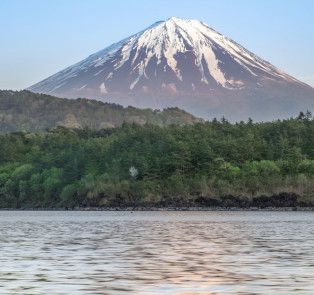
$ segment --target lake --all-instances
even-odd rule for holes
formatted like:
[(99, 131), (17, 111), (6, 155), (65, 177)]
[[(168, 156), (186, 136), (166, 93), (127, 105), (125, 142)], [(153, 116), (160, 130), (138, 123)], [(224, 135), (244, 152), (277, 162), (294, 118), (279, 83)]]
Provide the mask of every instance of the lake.
[(314, 294), (314, 212), (138, 212), (24, 211), (0, 211), (0, 294), (7, 294), (183, 294), (283, 294)]

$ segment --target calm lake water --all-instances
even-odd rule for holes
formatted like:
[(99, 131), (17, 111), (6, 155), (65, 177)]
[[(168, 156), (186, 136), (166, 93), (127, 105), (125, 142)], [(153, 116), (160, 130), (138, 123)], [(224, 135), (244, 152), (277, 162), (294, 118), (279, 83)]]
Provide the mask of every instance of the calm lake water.
[(0, 211), (0, 294), (7, 294), (190, 294), (299, 294), (314, 294), (314, 213), (310, 212), (113, 212), (60, 212)]

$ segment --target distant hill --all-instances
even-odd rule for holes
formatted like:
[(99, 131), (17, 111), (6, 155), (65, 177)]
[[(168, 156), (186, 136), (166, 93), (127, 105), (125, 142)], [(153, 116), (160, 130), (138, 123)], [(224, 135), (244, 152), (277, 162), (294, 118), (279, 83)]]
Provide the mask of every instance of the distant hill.
[(121, 126), (123, 122), (132, 123), (136, 123), (141, 125), (150, 124), (161, 126), (167, 126), (172, 124), (181, 125), (198, 123), (204, 121), (184, 111), (177, 108), (169, 108), (162, 111), (149, 109), (138, 109), (134, 107), (123, 107), (119, 105), (80, 98), (73, 100), (59, 98), (43, 94), (36, 94), (26, 90), (20, 91), (0, 90), (0, 133), (7, 133), (25, 131), (25, 132), (36, 131), (45, 131), (50, 130), (58, 126), (63, 126), (69, 128), (81, 128), (88, 127), (94, 129), (111, 128)]

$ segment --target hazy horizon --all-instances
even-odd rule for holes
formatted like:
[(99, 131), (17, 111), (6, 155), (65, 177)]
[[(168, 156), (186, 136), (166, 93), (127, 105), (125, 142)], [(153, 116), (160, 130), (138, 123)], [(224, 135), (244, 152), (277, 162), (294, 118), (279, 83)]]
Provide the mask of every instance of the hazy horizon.
[(3, 42), (1, 47), (0, 62), (0, 89), (20, 90), (30, 86), (106, 47), (115, 42), (144, 29), (159, 20), (165, 20), (173, 16), (184, 18), (201, 20), (216, 30), (240, 44), (255, 54), (292, 76), (314, 87), (314, 60), (313, 56), (314, 40), (314, 20), (312, 16), (314, 5), (313, 1), (287, 1), (283, 4), (267, 1), (252, 4), (246, 0), (229, 3), (210, 2), (201, 0), (190, 3), (158, 1), (159, 2), (135, 1), (128, 3), (117, 3), (107, 4), (103, 1), (95, 0), (89, 3), (84, 1), (44, 1), (32, 0), (25, 2), (18, 0), (8, 2), (0, 0), (0, 8), (3, 15), (0, 21)]

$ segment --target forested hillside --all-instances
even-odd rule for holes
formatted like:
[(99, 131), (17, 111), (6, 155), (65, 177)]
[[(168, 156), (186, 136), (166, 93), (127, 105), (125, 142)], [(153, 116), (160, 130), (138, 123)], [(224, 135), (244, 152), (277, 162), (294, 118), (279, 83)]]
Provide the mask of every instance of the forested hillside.
[(163, 128), (151, 125), (124, 124), (120, 127), (93, 131), (87, 128), (73, 130), (60, 127), (51, 132), (21, 133), (0, 136), (0, 208), (36, 208), (100, 206), (209, 206), (219, 205), (228, 206), (235, 205), (243, 207), (275, 205), (282, 206), (311, 205), (314, 201), (314, 125), (310, 112), (297, 118), (269, 123), (244, 123), (232, 124), (224, 120), (186, 126), (171, 126)]
[(50, 130), (58, 126), (63, 126), (69, 128), (81, 128), (88, 127), (92, 129), (112, 128), (113, 127), (121, 126), (123, 122), (142, 124), (151, 124), (161, 126), (167, 126), (171, 124), (176, 124), (180, 125), (189, 124), (193, 124), (204, 120), (197, 118), (186, 112), (177, 108), (169, 108), (162, 111), (149, 109), (139, 109), (132, 107), (123, 108), (122, 106), (115, 104), (103, 103), (95, 100), (79, 99), (64, 99), (42, 94), (37, 94), (27, 91), (0, 91), (0, 133), (41, 131), (45, 131)]

